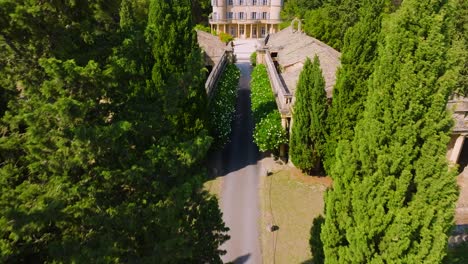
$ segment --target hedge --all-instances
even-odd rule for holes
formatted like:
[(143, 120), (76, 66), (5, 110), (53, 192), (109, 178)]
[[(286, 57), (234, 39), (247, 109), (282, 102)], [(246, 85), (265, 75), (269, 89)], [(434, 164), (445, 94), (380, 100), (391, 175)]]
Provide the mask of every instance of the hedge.
[(272, 91), (265, 65), (259, 64), (254, 69), (252, 73), (251, 86), (251, 103), (253, 115), (255, 123), (254, 136), (254, 141), (261, 151), (277, 150), (281, 144), (286, 144), (288, 141), (286, 132), (281, 125), (281, 117), (277, 108), (275, 98)]
[(210, 120), (209, 120), (212, 133), (214, 140), (213, 146), (216, 148), (222, 148), (225, 144), (229, 142), (229, 137), (231, 133), (231, 125), (234, 115), (237, 96), (237, 91), (240, 75), (239, 69), (233, 64), (228, 64), (218, 83), (217, 88), (210, 104)]

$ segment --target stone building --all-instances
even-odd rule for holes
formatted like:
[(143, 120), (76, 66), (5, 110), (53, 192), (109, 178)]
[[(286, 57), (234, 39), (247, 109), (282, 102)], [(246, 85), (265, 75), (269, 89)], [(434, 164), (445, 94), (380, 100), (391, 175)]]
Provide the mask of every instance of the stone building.
[(211, 0), (212, 2), (213, 11), (209, 21), (212, 31), (227, 33), (237, 38), (264, 38), (269, 34), (279, 31), (280, 17), (280, 12), (283, 5), (283, 0)]
[(336, 73), (341, 64), (340, 61), (341, 54), (329, 46), (315, 38), (308, 36), (301, 31), (301, 24), (298, 19), (299, 24), (297, 30), (291, 26), (267, 37), (257, 51), (257, 62), (266, 65), (269, 77), (281, 117), (283, 126), (287, 131), (291, 127), (292, 121), (292, 107), (295, 101), (295, 94), (297, 83), (305, 61), (308, 57), (313, 60), (315, 55), (319, 57), (323, 74), (324, 75), (327, 97), (331, 99), (333, 87), (336, 81)]

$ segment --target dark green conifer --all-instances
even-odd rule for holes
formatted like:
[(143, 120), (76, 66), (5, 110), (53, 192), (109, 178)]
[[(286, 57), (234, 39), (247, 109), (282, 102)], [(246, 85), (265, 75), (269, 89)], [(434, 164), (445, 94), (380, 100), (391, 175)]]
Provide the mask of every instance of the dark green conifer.
[(296, 101), (294, 105), (290, 144), (290, 154), (292, 162), (299, 168), (309, 172), (313, 169), (318, 169), (322, 155), (325, 142), (325, 125), (327, 106), (327, 101), (325, 89), (325, 84), (320, 67), (319, 59), (316, 55), (313, 63), (307, 58), (300, 76), (296, 92)]
[[(11, 106), (0, 122), (0, 263), (44, 262), (87, 263), (128, 262), (153, 263), (221, 263), (219, 246), (228, 238), (215, 198), (200, 190), (204, 174), (200, 168), (211, 140), (207, 135), (200, 113), (191, 110), (205, 108), (203, 100), (198, 101), (201, 73), (200, 61), (195, 57), (184, 67), (174, 66), (174, 72), (164, 72), (170, 81), (175, 75), (181, 77), (179, 82), (170, 83), (173, 89), (181, 89), (172, 112), (161, 106), (161, 100), (155, 90), (152, 68), (156, 61), (151, 52), (152, 46), (141, 37), (147, 26), (148, 1), (117, 1), (113, 2), (91, 1), (48, 2), (7, 0), (0, 3), (0, 42), (7, 39), (10, 43), (0, 58), (2, 64), (5, 58), (14, 62), (0, 69), (0, 76), (5, 76), (0, 85), (7, 84), (9, 89), (18, 89), (18, 95), (11, 98)], [(178, 8), (190, 11), (190, 4), (179, 2)], [(188, 50), (193, 48), (192, 40), (180, 44)], [(182, 20), (190, 20), (190, 12), (180, 12)], [(192, 32), (192, 28), (179, 28), (183, 32)], [(15, 20), (5, 19), (14, 14)], [(190, 115), (181, 115), (186, 110)]]
[(381, 26), (381, 20), (384, 10), (389, 1), (387, 0), (379, 0), (377, 1), (364, 1), (359, 11), (360, 17), (359, 22), (347, 31), (342, 51), (341, 62), (341, 67), (338, 72), (336, 85), (333, 90), (333, 95), (332, 104), (327, 121), (329, 133), (325, 155), (325, 166), (328, 170), (334, 161), (335, 151), (337, 144), (340, 140), (352, 140), (356, 123), (362, 118), (362, 114), (367, 96), (367, 81), (373, 69), (374, 62), (376, 58), (378, 37), (379, 37)]
[(454, 205), (457, 199), (457, 189), (454, 173), (448, 167), (445, 155), (452, 123), (450, 114), (446, 110), (447, 98), (455, 87), (453, 62), (450, 58), (452, 41), (446, 30), (450, 25), (453, 1), (408, 0), (403, 2), (399, 10), (384, 21), (375, 70), (369, 83), (369, 94), (362, 120), (358, 122), (352, 142), (343, 141), (338, 144), (336, 160), (330, 172), (334, 180), (333, 189), (326, 194), (326, 217), (321, 236), (323, 242), (326, 263), (440, 263), (445, 255), (448, 232), (453, 223)]

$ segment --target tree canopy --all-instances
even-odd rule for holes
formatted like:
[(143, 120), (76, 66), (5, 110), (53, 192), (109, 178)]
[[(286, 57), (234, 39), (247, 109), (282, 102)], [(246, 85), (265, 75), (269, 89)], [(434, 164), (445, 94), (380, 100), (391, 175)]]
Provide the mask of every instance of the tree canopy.
[[(203, 86), (202, 64), (192, 28), (191, 0), (89, 1), (28, 1), (6, 0), (0, 2), (0, 46), (5, 47), (0, 58), (1, 87), (12, 95), (0, 124), (0, 262), (12, 263), (37, 262), (71, 262), (100, 263), (137, 261), (143, 263), (221, 263), (219, 246), (228, 238), (216, 199), (200, 189), (205, 175), (202, 163), (212, 140), (206, 128), (206, 101)], [(178, 18), (170, 21), (167, 17)]]
[(324, 244), (325, 263), (375, 263), (392, 262), (411, 263), (441, 263), (446, 251), (447, 234), (453, 222), (454, 206), (458, 194), (453, 170), (449, 169), (445, 155), (452, 122), (450, 114), (446, 110), (447, 99), (455, 87), (457, 74), (455, 44), (450, 33), (453, 26), (452, 18), (456, 1), (433, 1), (409, 0), (403, 2), (399, 10), (384, 19), (378, 50), (378, 57), (368, 84), (368, 96), (362, 120), (358, 121), (352, 141), (343, 141), (338, 144), (335, 161), (330, 172), (334, 180), (333, 187), (326, 195), (326, 215), (321, 237)]
[(381, 27), (382, 17), (387, 7), (389, 7), (389, 1), (385, 0), (377, 1), (362, 1), (362, 6), (359, 11), (360, 17), (358, 22), (346, 32), (344, 44), (342, 49), (341, 66), (337, 74), (337, 82), (333, 89), (333, 96), (332, 105), (328, 116), (327, 123), (330, 135), (327, 139), (327, 144), (325, 166), (328, 169), (334, 161), (335, 150), (338, 142), (341, 140), (352, 140), (354, 133), (354, 128), (359, 120), (361, 119), (367, 97), (368, 88), (367, 82), (373, 70), (374, 63), (377, 57), (377, 43), (379, 39)]

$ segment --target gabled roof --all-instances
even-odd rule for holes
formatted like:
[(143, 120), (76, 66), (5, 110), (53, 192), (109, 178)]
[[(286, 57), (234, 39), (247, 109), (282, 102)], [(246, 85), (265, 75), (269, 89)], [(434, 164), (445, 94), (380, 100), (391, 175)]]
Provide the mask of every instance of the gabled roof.
[(271, 53), (277, 52), (277, 57), (276, 59), (282, 69), (281, 75), (289, 89), (293, 94), (296, 88), (297, 82), (304, 63), (308, 56), (313, 61), (314, 56), (318, 55), (326, 85), (326, 89), (328, 97), (331, 97), (333, 87), (336, 81), (336, 73), (341, 64), (340, 59), (341, 53), (322, 42), (301, 32), (293, 31), (291, 27), (287, 27), (281, 31), (274, 34), (270, 35), (266, 45), (269, 49)]
[(205, 53), (205, 64), (213, 66), (218, 63), (219, 60), (223, 54), (226, 48), (226, 44), (221, 41), (218, 37), (211, 34), (203, 31), (197, 30), (197, 37), (198, 43), (200, 47)]

